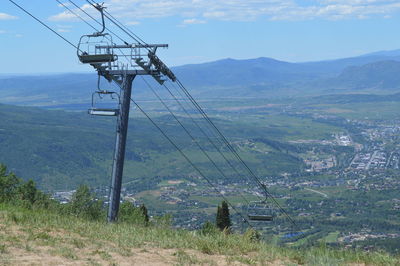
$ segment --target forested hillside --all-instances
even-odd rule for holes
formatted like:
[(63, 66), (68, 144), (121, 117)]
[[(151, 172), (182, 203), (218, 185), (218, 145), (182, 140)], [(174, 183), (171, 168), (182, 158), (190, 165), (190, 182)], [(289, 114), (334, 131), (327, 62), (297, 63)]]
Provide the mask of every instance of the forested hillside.
[[(71, 189), (82, 183), (99, 186), (108, 185), (111, 166), (112, 153), (114, 145), (115, 120), (106, 118), (91, 117), (82, 112), (48, 111), (35, 108), (0, 105), (0, 114), (2, 118), (0, 122), (0, 162), (5, 163), (21, 177), (32, 178), (44, 189)], [(130, 125), (126, 158), (125, 183), (137, 179), (146, 187), (150, 184), (161, 182), (165, 177), (176, 178), (189, 178), (194, 171), (176, 151), (152, 125), (144, 117), (136, 116), (131, 121)], [(259, 173), (269, 174), (281, 172), (283, 163), (286, 167), (286, 171), (296, 171), (302, 168), (302, 162), (285, 151), (274, 149), (268, 154), (255, 154), (250, 150), (243, 150), (253, 166), (261, 163), (264, 167), (255, 167)], [(215, 170), (211, 170), (207, 161), (202, 156), (198, 155), (197, 146), (193, 144), (176, 123), (171, 123), (170, 116), (158, 115), (155, 119), (188, 153), (194, 160), (202, 165), (207, 173), (217, 178)], [(284, 134), (291, 134), (272, 128), (242, 127), (241, 125), (217, 119), (220, 128), (232, 139), (241, 141), (258, 137), (273, 139)], [(188, 129), (192, 131), (205, 141), (194, 125), (189, 124)], [(262, 162), (276, 162), (267, 164)]]

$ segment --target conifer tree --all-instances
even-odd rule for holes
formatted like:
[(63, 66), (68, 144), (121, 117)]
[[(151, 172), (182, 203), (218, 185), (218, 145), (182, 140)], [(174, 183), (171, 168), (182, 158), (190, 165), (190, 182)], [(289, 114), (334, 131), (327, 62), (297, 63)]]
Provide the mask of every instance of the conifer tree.
[(222, 231), (224, 230), (228, 230), (232, 224), (231, 223), (229, 209), (228, 205), (224, 200), (221, 204), (221, 206), (218, 206), (217, 211), (216, 224), (218, 228)]

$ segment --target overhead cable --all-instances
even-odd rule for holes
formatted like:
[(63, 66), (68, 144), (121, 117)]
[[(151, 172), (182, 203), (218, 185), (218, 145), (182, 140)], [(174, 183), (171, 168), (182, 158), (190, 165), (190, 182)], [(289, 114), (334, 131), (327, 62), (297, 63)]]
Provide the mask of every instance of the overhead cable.
[(77, 46), (68, 40), (60, 34), (53, 29), (38, 18), (28, 11), (18, 4), (12, 0), (7, 0), (10, 2), (20, 9), (28, 15), (34, 19), (45, 27), (52, 32), (62, 39), (70, 45), (76, 49), (79, 50)]

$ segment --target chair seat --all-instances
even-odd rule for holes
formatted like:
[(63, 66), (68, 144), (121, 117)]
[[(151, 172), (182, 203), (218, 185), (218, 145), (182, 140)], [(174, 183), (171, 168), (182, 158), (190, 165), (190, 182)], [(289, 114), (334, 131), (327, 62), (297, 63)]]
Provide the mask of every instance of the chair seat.
[(114, 109), (98, 108), (92, 108), (88, 110), (88, 112), (90, 115), (105, 116), (117, 116), (119, 114), (119, 110), (118, 109)]
[(249, 214), (248, 217), (250, 220), (259, 221), (271, 221), (273, 220), (273, 216), (271, 215), (255, 215)]
[(87, 64), (96, 63), (103, 63), (112, 62), (116, 60), (116, 59), (115, 55), (111, 54), (98, 54), (96, 55), (80, 55), (79, 58), (82, 63), (89, 63)]

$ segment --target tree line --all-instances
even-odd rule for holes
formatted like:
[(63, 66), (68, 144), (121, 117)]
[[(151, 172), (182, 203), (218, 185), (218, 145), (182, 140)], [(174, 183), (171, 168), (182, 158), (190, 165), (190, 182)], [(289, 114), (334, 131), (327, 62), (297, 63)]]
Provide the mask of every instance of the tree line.
[[(2, 203), (30, 209), (43, 209), (56, 212), (62, 215), (69, 215), (91, 220), (105, 221), (106, 213), (105, 205), (87, 185), (80, 185), (74, 193), (68, 203), (63, 204), (51, 198), (51, 196), (39, 190), (33, 180), (24, 181), (11, 172), (8, 172), (6, 166), (0, 164), (0, 203)], [(118, 222), (146, 226), (151, 224), (148, 211), (145, 205), (135, 206), (130, 202), (123, 202), (120, 206), (118, 218)], [(218, 230), (229, 234), (232, 223), (230, 217), (228, 202), (223, 201), (217, 208), (216, 218), (215, 223), (210, 222), (206, 222), (201, 230), (204, 234), (216, 233)], [(170, 224), (171, 216), (153, 218), (158, 224)]]

